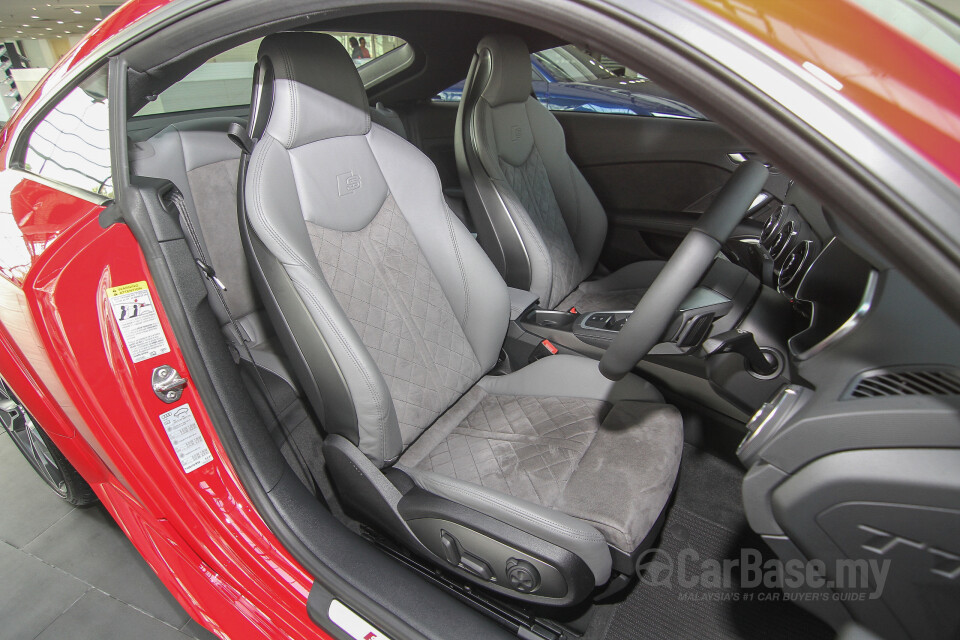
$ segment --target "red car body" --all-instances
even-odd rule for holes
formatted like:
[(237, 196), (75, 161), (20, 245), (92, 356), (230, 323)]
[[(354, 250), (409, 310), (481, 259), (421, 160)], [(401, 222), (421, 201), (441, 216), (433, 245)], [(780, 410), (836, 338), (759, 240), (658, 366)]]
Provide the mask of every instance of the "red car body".
[[(99, 226), (98, 217), (104, 207), (9, 166), (11, 134), (27, 120), (44, 94), (99, 45), (168, 3), (164, 0), (132, 0), (103, 21), (52, 70), (27, 99), (0, 135), (0, 218), (6, 218), (0, 267), (0, 373), (65, 455), (88, 482), (144, 558), (192, 617), (222, 638), (328, 637), (307, 617), (306, 601), (313, 579), (292, 557), (266, 526), (240, 484), (194, 386), (187, 386), (182, 399), (191, 406), (214, 461), (185, 474), (156, 415), (170, 408), (145, 389), (156, 361), (132, 362), (108, 307), (107, 288), (146, 280), (172, 352), (162, 358), (189, 379), (189, 372), (151, 279), (142, 250), (126, 225)], [(746, 31), (796, 64), (812, 63), (842, 84), (841, 94), (877, 120), (960, 185), (960, 71), (853, 4), (831, 0), (796, 3), (762, 0), (696, 0), (702, 7), (731, 26)]]

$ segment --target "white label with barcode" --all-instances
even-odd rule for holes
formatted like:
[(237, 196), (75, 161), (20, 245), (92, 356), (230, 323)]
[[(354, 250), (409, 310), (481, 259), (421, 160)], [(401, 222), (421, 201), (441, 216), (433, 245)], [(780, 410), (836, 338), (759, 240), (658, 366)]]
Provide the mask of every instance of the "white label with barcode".
[(191, 410), (189, 405), (186, 404), (158, 416), (185, 472), (189, 473), (212, 461), (213, 457), (209, 450)]

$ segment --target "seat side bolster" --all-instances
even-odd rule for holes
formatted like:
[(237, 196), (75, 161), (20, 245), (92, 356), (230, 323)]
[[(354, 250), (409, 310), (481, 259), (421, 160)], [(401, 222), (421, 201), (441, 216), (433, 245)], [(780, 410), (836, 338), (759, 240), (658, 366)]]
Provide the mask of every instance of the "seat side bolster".
[(396, 468), (407, 474), (420, 488), (476, 510), (532, 534), (573, 553), (583, 560), (593, 573), (597, 587), (609, 581), (612, 564), (612, 557), (604, 536), (592, 526), (561, 512), (534, 504), (481, 486), (467, 483), (431, 472), (396, 465)]

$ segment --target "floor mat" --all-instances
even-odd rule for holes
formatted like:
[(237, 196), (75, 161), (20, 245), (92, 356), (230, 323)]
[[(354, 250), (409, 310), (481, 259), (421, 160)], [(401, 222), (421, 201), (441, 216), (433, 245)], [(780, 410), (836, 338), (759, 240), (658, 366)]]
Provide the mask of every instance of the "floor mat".
[[(775, 557), (747, 526), (740, 497), (741, 467), (689, 446), (685, 447), (676, 497), (666, 520), (657, 556), (644, 581), (639, 582), (623, 602), (611, 608), (602, 628), (595, 628), (587, 635), (608, 640), (659, 639), (679, 638), (757, 640), (762, 638), (803, 639), (834, 638), (830, 627), (785, 599), (777, 588), (744, 588), (739, 582), (739, 570), (730, 571), (728, 580), (712, 569), (715, 565), (706, 561), (715, 560), (721, 567), (724, 559), (740, 559), (742, 549), (756, 549), (765, 559)], [(682, 553), (684, 568), (679, 567)]]

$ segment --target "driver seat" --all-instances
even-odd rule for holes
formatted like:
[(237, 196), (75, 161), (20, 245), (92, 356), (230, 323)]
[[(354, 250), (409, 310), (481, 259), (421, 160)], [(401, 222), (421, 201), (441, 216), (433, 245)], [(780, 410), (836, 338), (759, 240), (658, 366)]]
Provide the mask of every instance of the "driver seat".
[(461, 182), (481, 243), (510, 286), (535, 292), (544, 308), (568, 309), (575, 306), (581, 312), (633, 309), (665, 263), (654, 260), (633, 263), (601, 278), (586, 280), (595, 272), (607, 232), (607, 218), (601, 203), (566, 151), (564, 133), (557, 119), (532, 95), (529, 52), (523, 40), (513, 35), (490, 35), (481, 40), (466, 79), (456, 121), (455, 150)]
[(437, 170), (423, 154), (403, 138), (371, 122), (363, 85), (344, 47), (327, 34), (281, 33), (264, 38), (259, 49), (248, 137), (255, 142), (248, 160), (241, 164), (241, 234), (255, 280), (294, 371), (326, 432), (322, 449), (334, 484), (347, 511), (421, 556), (493, 591), (530, 602), (565, 605), (581, 601), (616, 573), (633, 573), (635, 558), (655, 537), (676, 480), (683, 441), (680, 415), (651, 384), (631, 374), (616, 383), (601, 376), (595, 360), (565, 355), (550, 356), (508, 375), (487, 375), (497, 363), (508, 325), (509, 303), (506, 284), (467, 230), (445, 204)]

